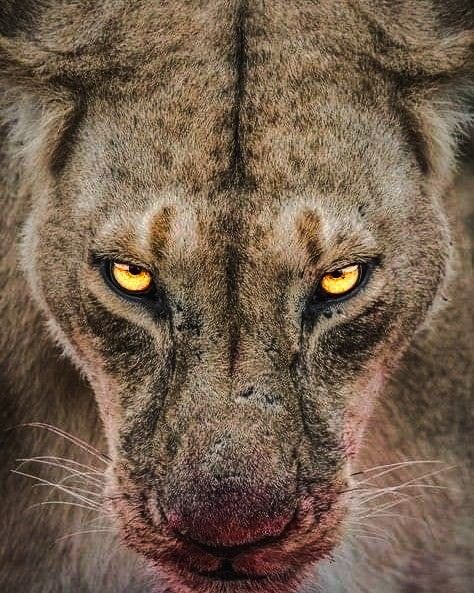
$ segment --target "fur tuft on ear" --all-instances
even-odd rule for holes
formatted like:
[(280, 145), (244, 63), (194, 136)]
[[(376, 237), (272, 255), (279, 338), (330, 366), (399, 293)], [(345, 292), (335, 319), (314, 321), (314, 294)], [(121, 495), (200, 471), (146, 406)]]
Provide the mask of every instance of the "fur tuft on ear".
[(411, 100), (413, 111), (417, 118), (423, 134), (427, 139), (426, 146), (427, 157), (433, 178), (438, 185), (445, 186), (449, 184), (455, 171), (456, 159), (461, 139), (469, 132), (472, 121), (471, 100), (474, 95), (474, 87), (467, 81), (459, 82), (455, 85), (439, 85), (419, 93), (413, 93)]
[(449, 76), (472, 72), (474, 35), (474, 7), (471, 0), (399, 0), (391, 2), (384, 0), (357, 0), (355, 4), (364, 17), (372, 34), (379, 63), (386, 68), (414, 79)]
[[(64, 75), (61, 64), (54, 55), (42, 49), (40, 41), (25, 40), (25, 35), (20, 32), (18, 37), (14, 35), (0, 35), (0, 121), (7, 140), (3, 149), (8, 152), (9, 161), (21, 168), (22, 188), (28, 191), (36, 183), (46, 178), (54, 166), (62, 138), (74, 117), (75, 108), (76, 88), (74, 80)], [(0, 18), (0, 32), (5, 33), (6, 25)]]
[(455, 163), (458, 140), (467, 131), (472, 120), (469, 106), (474, 94), (474, 6), (471, 0), (399, 0), (393, 3), (382, 0), (361, 0), (351, 4), (362, 12), (372, 36), (374, 52), (372, 56), (379, 68), (395, 78), (402, 94), (401, 100), (410, 113), (414, 124), (424, 139), (424, 153), (433, 180), (444, 185), (450, 182)]
[[(62, 142), (76, 122), (84, 86), (94, 87), (107, 71), (120, 68), (121, 52), (111, 55), (110, 50), (116, 43), (115, 33), (118, 31), (124, 5), (120, 0), (112, 5), (99, 2), (95, 4), (79, 0), (68, 4), (57, 0), (4, 0), (0, 5), (0, 122), (7, 135), (7, 144), (5, 148), (9, 154), (10, 162), (15, 162), (23, 169), (22, 180), (29, 187), (53, 170), (64, 154)], [(114, 20), (113, 26), (107, 27)]]
[(6, 129), (8, 141), (5, 148), (8, 152), (11, 162), (17, 164), (21, 171), (22, 187), (27, 190), (47, 179), (53, 167), (61, 141), (74, 110), (73, 102), (67, 100), (67, 95), (49, 91), (47, 97), (37, 89), (25, 89), (20, 86), (9, 88), (3, 95), (0, 104), (0, 116)]

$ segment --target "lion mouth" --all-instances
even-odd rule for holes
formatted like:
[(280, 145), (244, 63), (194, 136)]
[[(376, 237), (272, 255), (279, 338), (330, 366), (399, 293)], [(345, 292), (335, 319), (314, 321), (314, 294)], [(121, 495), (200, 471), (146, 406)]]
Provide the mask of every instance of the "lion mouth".
[(196, 571), (198, 575), (214, 581), (249, 581), (264, 580), (268, 578), (268, 575), (264, 575), (246, 574), (235, 570), (230, 559), (226, 559), (222, 561), (221, 565), (218, 569), (211, 571)]
[[(169, 577), (174, 583), (177, 578), (194, 590), (215, 584), (215, 591), (253, 591), (255, 587), (259, 590), (284, 591), (289, 581), (298, 581), (312, 565), (331, 554), (340, 539), (344, 526), (344, 518), (347, 510), (337, 495), (339, 488), (334, 487), (315, 496), (306, 496), (299, 499), (296, 509), (280, 533), (237, 545), (214, 545), (198, 541), (189, 534), (178, 532), (170, 525), (161, 509), (156, 496), (150, 494), (134, 497), (114, 497), (116, 513), (121, 519), (125, 543), (145, 555), (158, 572)], [(223, 589), (218, 587), (232, 587)]]
[(214, 581), (262, 581), (270, 578), (281, 577), (284, 570), (284, 562), (279, 565), (269, 560), (273, 553), (280, 557), (286, 545), (293, 539), (298, 528), (298, 517), (296, 511), (282, 532), (277, 536), (269, 536), (254, 542), (235, 546), (216, 546), (200, 543), (180, 534), (174, 534), (174, 538), (184, 546), (181, 551), (174, 559), (177, 565), (181, 566), (196, 575)]
[(323, 516), (316, 518), (308, 508), (304, 509), (299, 508), (279, 536), (268, 537), (245, 545), (221, 547), (202, 544), (177, 534), (173, 534), (174, 543), (179, 545), (166, 557), (170, 567), (174, 566), (179, 573), (188, 575), (186, 581), (197, 583), (215, 583), (215, 587), (233, 586), (232, 591), (275, 590), (285, 590), (285, 583), (299, 580), (308, 566), (313, 564), (330, 554), (336, 544), (341, 526), (341, 515), (338, 510), (332, 508)]

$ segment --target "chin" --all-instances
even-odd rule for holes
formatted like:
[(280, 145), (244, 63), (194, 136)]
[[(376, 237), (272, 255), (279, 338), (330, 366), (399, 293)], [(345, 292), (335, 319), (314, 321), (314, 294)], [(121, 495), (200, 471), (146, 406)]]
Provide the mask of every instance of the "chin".
[(303, 580), (307, 571), (289, 572), (270, 575), (265, 577), (259, 576), (240, 575), (231, 571), (213, 575), (204, 576), (182, 570), (172, 566), (157, 566), (156, 569), (161, 578), (165, 580), (173, 593), (251, 593), (255, 592), (262, 593), (296, 593)]

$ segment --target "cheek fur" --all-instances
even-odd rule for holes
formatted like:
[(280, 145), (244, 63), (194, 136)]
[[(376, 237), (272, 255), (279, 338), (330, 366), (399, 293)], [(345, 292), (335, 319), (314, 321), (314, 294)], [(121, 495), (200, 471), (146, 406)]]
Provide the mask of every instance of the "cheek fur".
[(106, 362), (96, 351), (94, 347), (93, 340), (75, 327), (72, 332), (72, 341), (76, 349), (79, 351), (81, 359), (81, 367), (85, 374), (94, 392), (110, 451), (116, 450), (118, 443), (118, 434), (117, 427), (120, 423), (123, 417), (122, 409), (119, 403), (120, 386), (105, 370)]
[(351, 389), (351, 395), (344, 416), (343, 444), (344, 450), (349, 458), (354, 458), (359, 450), (367, 423), (372, 413), (374, 403), (378, 394), (381, 390), (385, 380), (386, 370), (382, 362), (377, 361), (369, 366), (364, 377), (358, 380)]

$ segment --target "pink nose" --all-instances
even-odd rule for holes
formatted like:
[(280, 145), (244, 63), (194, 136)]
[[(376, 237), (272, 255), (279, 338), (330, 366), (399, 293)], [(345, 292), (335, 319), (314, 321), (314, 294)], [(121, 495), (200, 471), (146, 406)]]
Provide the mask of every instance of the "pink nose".
[(170, 526), (175, 532), (204, 545), (222, 547), (233, 547), (255, 543), (266, 538), (279, 536), (294, 515), (295, 505), (282, 489), (268, 485), (264, 488), (255, 488), (246, 480), (237, 480), (230, 478), (219, 480), (200, 480), (189, 484), (187, 488), (178, 490), (178, 496), (172, 500), (168, 496), (168, 503), (164, 509)]
[(251, 525), (247, 517), (241, 522), (242, 515), (233, 517), (231, 509), (229, 513), (216, 512), (212, 517), (203, 514), (191, 516), (191, 513), (178, 513), (173, 511), (167, 513), (170, 527), (177, 533), (199, 544), (214, 548), (233, 548), (258, 543), (272, 537), (278, 537), (283, 531), (293, 516), (293, 511), (283, 515), (265, 518), (255, 516)]

